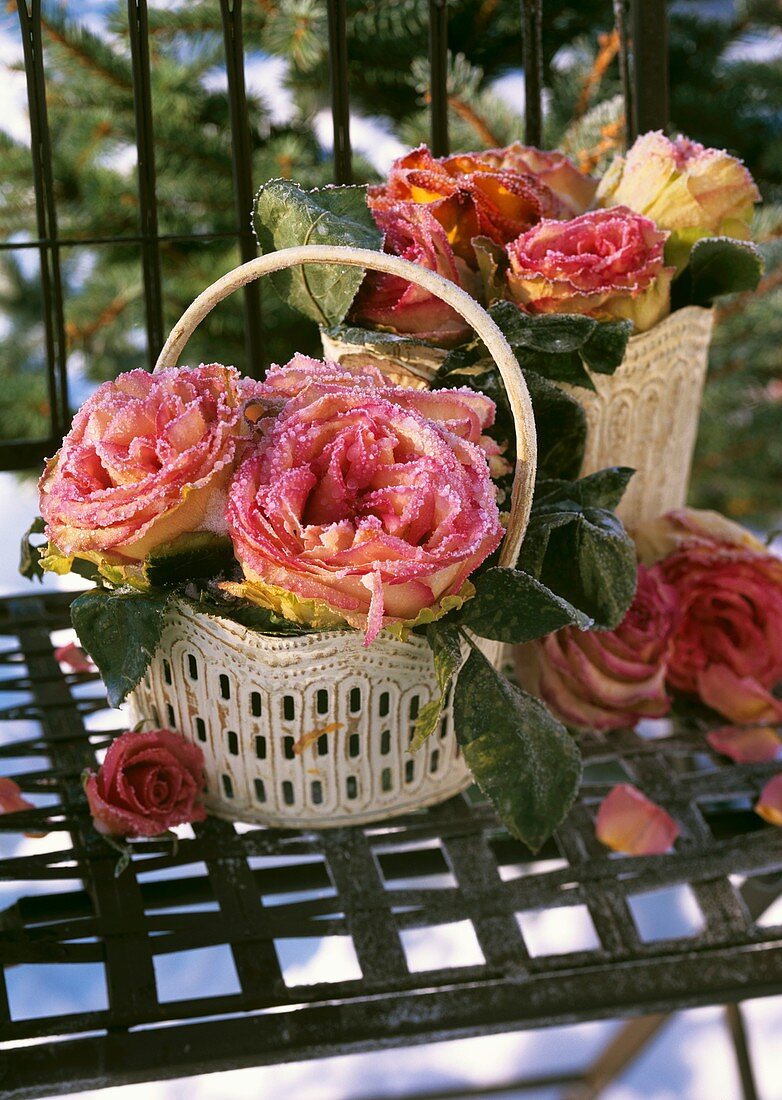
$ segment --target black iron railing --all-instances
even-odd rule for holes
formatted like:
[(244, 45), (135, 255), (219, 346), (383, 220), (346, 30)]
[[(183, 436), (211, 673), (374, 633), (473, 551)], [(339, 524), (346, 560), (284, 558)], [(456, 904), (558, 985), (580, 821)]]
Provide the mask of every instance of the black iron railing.
[[(33, 466), (55, 450), (69, 423), (66, 327), (61, 254), (63, 247), (125, 243), (141, 247), (147, 361), (151, 368), (165, 339), (161, 243), (203, 240), (225, 234), (199, 233), (168, 235), (159, 233), (147, 0), (127, 0), (138, 169), (138, 235), (122, 236), (59, 237), (51, 138), (47, 111), (45, 58), (43, 49), (41, 0), (16, 0), (27, 80), (37, 240), (0, 243), (0, 249), (34, 248), (39, 254), (50, 419), (47, 437), (0, 442), (0, 469), (21, 469)], [(613, 0), (613, 19), (620, 36), (619, 63), (625, 100), (628, 135), (666, 125), (668, 115), (666, 21), (666, 0)], [(242, 25), (242, 0), (215, 0), (219, 5), (224, 44), (232, 144), (235, 229), (229, 236), (236, 240), (242, 262), (256, 255), (248, 218), (254, 186), (261, 182), (252, 178), (251, 144), (244, 73), (245, 44)], [(346, 0), (323, 0), (327, 8), (331, 102), (334, 134), (333, 177), (336, 184), (352, 181), (348, 69), (348, 17)], [(525, 71), (525, 141), (539, 146), (542, 139), (543, 50), (542, 31), (545, 20), (556, 13), (557, 3), (543, 4), (542, 0), (521, 0), (519, 14), (519, 59)], [(429, 30), (431, 147), (436, 156), (448, 153), (448, 0), (429, 0)], [(244, 289), (244, 331), (247, 363), (261, 363), (262, 319), (260, 290), (257, 283)]]

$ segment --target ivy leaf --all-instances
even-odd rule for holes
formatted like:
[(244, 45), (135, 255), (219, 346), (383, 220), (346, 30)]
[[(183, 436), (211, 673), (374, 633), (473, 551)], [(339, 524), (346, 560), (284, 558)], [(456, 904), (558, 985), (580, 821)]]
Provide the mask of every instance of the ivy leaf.
[(454, 626), (440, 622), (430, 624), (426, 632), (427, 641), (432, 651), (436, 676), (440, 694), (421, 708), (415, 722), (409, 748), (409, 752), (416, 752), (436, 728), (440, 718), (450, 684), (462, 661), (462, 653), (458, 629)]
[[(298, 245), (311, 244), (349, 245), (379, 251), (384, 239), (367, 206), (365, 187), (328, 187), (307, 192), (290, 180), (274, 179), (262, 185), (256, 196), (253, 215), (253, 226), (263, 254)], [(365, 275), (361, 268), (308, 264), (278, 272), (270, 276), (277, 292), (286, 303), (323, 325), (334, 325), (342, 321)]]
[(466, 603), (460, 616), (460, 623), (482, 637), (512, 644), (523, 644), (566, 626), (575, 625), (584, 630), (593, 625), (590, 617), (528, 574), (518, 569), (492, 568), (476, 578), (476, 596)]
[(144, 676), (159, 642), (163, 627), (167, 597), (147, 594), (94, 590), (77, 597), (71, 605), (71, 620), (82, 644), (96, 663), (106, 686), (110, 706), (117, 707)]
[(454, 699), (454, 720), (457, 738), (467, 764), (480, 788), (493, 803), (506, 827), (534, 851), (538, 850), (569, 811), (577, 793), (581, 772), (581, 759), (575, 741), (540, 701), (525, 693), (500, 675), (478, 650), (474, 648), (458, 676)]
[(755, 290), (763, 273), (764, 263), (760, 252), (752, 242), (724, 237), (701, 238), (693, 245), (688, 266), (674, 284), (672, 292), (672, 309), (688, 304), (710, 306), (716, 297), (727, 294)]
[(20, 550), (19, 573), (30, 580), (37, 579), (42, 582), (44, 572), (40, 565), (41, 557), (39, 551), (39, 546), (31, 542), (32, 536), (45, 534), (45, 521), (38, 515), (22, 536)]

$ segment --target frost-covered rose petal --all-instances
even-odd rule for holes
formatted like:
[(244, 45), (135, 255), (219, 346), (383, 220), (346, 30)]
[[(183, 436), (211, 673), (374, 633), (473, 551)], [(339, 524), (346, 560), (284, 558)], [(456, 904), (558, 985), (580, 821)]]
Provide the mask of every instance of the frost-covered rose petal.
[(215, 364), (193, 368), (173, 368), (153, 375), (136, 369), (100, 386), (79, 410), (57, 456), (49, 462), (39, 484), (41, 514), (47, 522), (46, 535), (63, 556), (118, 563), (142, 560), (151, 550), (187, 532), (206, 529), (225, 532), (224, 508), (227, 483), (240, 455), (240, 436), (250, 430), (242, 415), (242, 401), (250, 392), (234, 369)]
[(662, 854), (670, 850), (679, 833), (677, 824), (664, 809), (649, 799), (631, 784), (621, 784), (614, 787), (601, 803), (596, 820), (596, 835), (601, 842), (612, 850), (632, 855), (651, 855)]
[(782, 678), (782, 561), (770, 554), (749, 532), (714, 515), (689, 509), (671, 513), (652, 524), (641, 524), (635, 534), (646, 560), (664, 554), (657, 564), (663, 578), (675, 591), (682, 615), (673, 637), (673, 647), (668, 670), (668, 684), (683, 692), (695, 695), (732, 722), (743, 725), (755, 725), (782, 720), (782, 701), (773, 695), (773, 689)]
[(774, 761), (778, 758), (782, 749), (782, 740), (776, 730), (770, 726), (748, 727), (738, 727), (728, 726), (708, 732), (706, 739), (711, 748), (738, 763), (762, 763)]
[(425, 144), (396, 160), (384, 185), (369, 188), (368, 203), (373, 210), (388, 210), (400, 202), (424, 205), (445, 230), (454, 253), (475, 268), (476, 262), (471, 240), (483, 234), (502, 246), (542, 218), (567, 216), (567, 208), (548, 186), (532, 173), (499, 167), (476, 152), (434, 159)]
[[(486, 399), (451, 390), (441, 394), (357, 385), (347, 387), (321, 382), (313, 369), (311, 383), (285, 405), (255, 450), (241, 464), (230, 487), (228, 515), (229, 530), (247, 582), (244, 594), (284, 614), (325, 627), (340, 621), (365, 630), (367, 643), (385, 626), (415, 620), (423, 610), (436, 615), (443, 599), (458, 596), (470, 573), (500, 544), (502, 532), (485, 453), (478, 445), (483, 427), (491, 421)], [(276, 393), (286, 389), (284, 369), (277, 369), (266, 382)], [(335, 368), (325, 364), (326, 377)]]
[[(350, 319), (360, 325), (382, 326), (401, 334), (415, 336), (448, 347), (465, 340), (471, 335), (471, 328), (458, 313), (440, 299), (422, 288), (396, 276), (368, 271), (351, 309)], [(455, 255), (445, 230), (427, 207), (408, 202), (392, 204), (388, 209), (373, 209), (374, 219), (384, 234), (384, 250), (434, 272), (475, 294), (478, 288), (478, 279), (464, 261)]]
[(663, 717), (671, 706), (665, 686), (667, 664), (677, 617), (675, 593), (662, 581), (659, 571), (640, 566), (635, 598), (622, 623), (613, 631), (581, 631), (574, 627), (567, 627), (517, 649), (517, 669), (523, 686), (544, 701), (566, 723), (577, 728), (607, 730), (635, 725), (639, 719)]
[(176, 825), (204, 820), (206, 814), (199, 797), (205, 785), (203, 752), (198, 747), (188, 742), (178, 733), (164, 729), (143, 732), (127, 731), (113, 741), (97, 773), (89, 773), (85, 783), (85, 792), (96, 829), (105, 835), (125, 837), (157, 836)]
[(578, 169), (568, 157), (557, 151), (542, 150), (516, 142), (506, 147), (482, 152), (480, 157), (500, 170), (508, 170), (533, 175), (546, 185), (558, 198), (566, 209), (562, 216), (571, 217), (582, 213), (592, 205), (599, 182)]
[(768, 781), (762, 789), (758, 802), (755, 806), (755, 812), (770, 824), (782, 826), (782, 774), (778, 774)]
[(741, 161), (722, 150), (708, 148), (683, 136), (670, 140), (659, 130), (639, 136), (626, 155), (615, 159), (599, 186), (598, 199), (602, 206), (623, 205), (651, 219), (663, 229), (672, 231), (670, 246), (673, 261), (680, 267), (685, 263), (692, 244), (703, 236), (720, 236), (747, 239), (754, 206), (760, 199), (760, 194), (750, 174)]
[(670, 311), (670, 286), (673, 270), (664, 266), (663, 248), (666, 237), (652, 222), (623, 207), (616, 207), (609, 210), (591, 211), (567, 221), (544, 220), (508, 245), (507, 250), (510, 262), (508, 285), (511, 297), (525, 311), (531, 313), (578, 313), (602, 319), (630, 319), (638, 332), (651, 328)]

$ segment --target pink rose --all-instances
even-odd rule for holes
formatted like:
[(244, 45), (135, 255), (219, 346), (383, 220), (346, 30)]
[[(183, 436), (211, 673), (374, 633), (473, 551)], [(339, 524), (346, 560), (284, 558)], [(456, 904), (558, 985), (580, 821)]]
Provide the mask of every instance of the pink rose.
[[(752, 536), (733, 525), (719, 525), (712, 514), (686, 509), (674, 512), (650, 525), (654, 533), (651, 545), (674, 545), (674, 549), (659, 561), (660, 575), (675, 591), (682, 615), (673, 636), (673, 648), (668, 671), (669, 685), (697, 697), (737, 725), (755, 725), (782, 720), (782, 701), (770, 693), (782, 676), (782, 561), (764, 551)], [(644, 525), (638, 533), (642, 548), (650, 544)], [(662, 533), (666, 525), (672, 534), (666, 540)]]
[(568, 157), (557, 151), (545, 151), (516, 142), (506, 147), (479, 153), (481, 158), (501, 170), (509, 169), (518, 173), (533, 175), (548, 187), (561, 202), (566, 212), (564, 216), (570, 217), (583, 213), (592, 204), (599, 182), (578, 169)]
[(480, 153), (467, 153), (434, 159), (426, 146), (421, 146), (395, 161), (385, 184), (369, 188), (368, 203), (373, 212), (387, 210), (399, 203), (423, 204), (445, 230), (454, 253), (475, 268), (476, 260), (471, 241), (475, 237), (483, 234), (502, 246), (544, 217), (563, 217), (568, 210), (551, 189), (534, 174), (497, 166)]
[[(322, 628), (348, 624), (365, 630), (368, 645), (383, 627), (434, 618), (461, 602), (466, 578), (500, 543), (502, 531), (481, 435), (494, 413), (491, 401), (468, 391), (422, 392), (375, 386), (375, 376), (350, 373), (350, 385), (335, 382), (341, 367), (309, 361), (310, 385), (288, 400), (279, 415), (264, 422), (264, 438), (238, 469), (230, 489), (228, 512), (229, 529), (246, 584), (227, 588), (292, 619)], [(296, 357), (289, 367), (271, 371), (264, 389), (269, 396), (287, 393), (289, 369), (299, 384), (303, 357)]]
[(543, 700), (566, 724), (585, 729), (610, 730), (633, 725), (640, 719), (662, 717), (671, 707), (665, 688), (666, 669), (677, 619), (676, 601), (674, 591), (663, 582), (659, 568), (649, 569), (640, 566), (635, 598), (622, 623), (613, 631), (581, 631), (574, 627), (568, 627), (517, 649), (517, 666), (522, 685)]
[(89, 773), (85, 783), (85, 791), (96, 830), (106, 835), (125, 837), (146, 837), (157, 836), (176, 825), (205, 820), (205, 810), (199, 799), (205, 784), (202, 751), (173, 730), (161, 729), (144, 732), (127, 731), (113, 741), (97, 773)]
[(241, 412), (246, 385), (234, 369), (215, 364), (192, 369), (178, 368), (152, 374), (136, 369), (100, 386), (79, 410), (57, 456), (49, 461), (39, 484), (41, 514), (47, 522), (46, 535), (59, 553), (44, 560), (45, 567), (67, 573), (72, 557), (119, 563), (143, 560), (150, 551), (184, 533), (204, 529), (225, 530), (224, 511), (227, 483), (240, 455), (239, 437), (247, 429)]
[(585, 213), (568, 221), (544, 220), (507, 246), (510, 263), (508, 282), (511, 298), (528, 313), (579, 313), (601, 319), (630, 319), (638, 332), (651, 328), (670, 311), (670, 285), (674, 269), (664, 267), (663, 248), (667, 234), (657, 229), (653, 222), (622, 207)]
[[(351, 309), (351, 319), (356, 323), (382, 326), (398, 333), (411, 335), (446, 346), (462, 342), (470, 336), (472, 329), (450, 306), (418, 286), (392, 275), (368, 272)], [(464, 261), (454, 255), (445, 230), (426, 206), (418, 206), (411, 203), (398, 203), (385, 210), (373, 210), (374, 219), (384, 234), (384, 250), (433, 271), (473, 293), (477, 288), (477, 278)]]

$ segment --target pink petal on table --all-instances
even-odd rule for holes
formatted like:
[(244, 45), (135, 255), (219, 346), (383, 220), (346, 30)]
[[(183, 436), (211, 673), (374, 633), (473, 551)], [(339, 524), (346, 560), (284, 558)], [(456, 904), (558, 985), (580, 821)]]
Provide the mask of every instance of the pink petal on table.
[(24, 798), (21, 793), (21, 789), (16, 782), (6, 777), (0, 777), (0, 814), (10, 813), (35, 808), (33, 804)]
[(782, 826), (782, 772), (768, 781), (762, 789), (758, 802), (754, 808), (756, 813), (769, 823), (778, 826)]
[(678, 826), (666, 811), (643, 795), (637, 788), (628, 784), (619, 784), (612, 789), (600, 805), (596, 823), (596, 835), (601, 842), (613, 850), (633, 855), (661, 854), (668, 851), (679, 834)]
[(94, 672), (96, 667), (91, 659), (83, 649), (75, 643), (71, 642), (56, 649), (54, 653), (55, 658), (60, 664), (68, 667), (73, 673), (85, 673)]
[(711, 748), (738, 763), (764, 763), (773, 761), (777, 758), (782, 747), (782, 740), (775, 729), (769, 726), (739, 728), (729, 726), (708, 732), (706, 739)]

